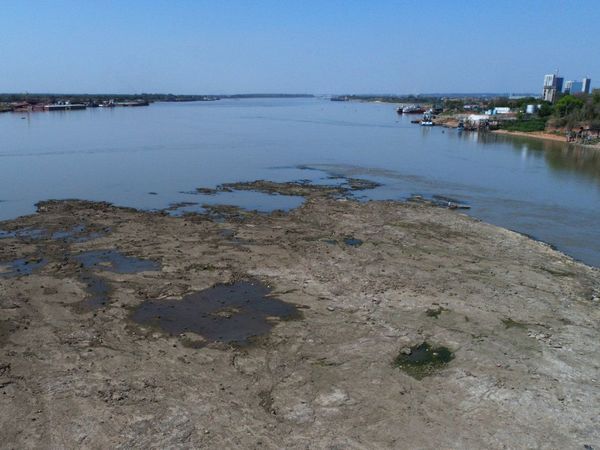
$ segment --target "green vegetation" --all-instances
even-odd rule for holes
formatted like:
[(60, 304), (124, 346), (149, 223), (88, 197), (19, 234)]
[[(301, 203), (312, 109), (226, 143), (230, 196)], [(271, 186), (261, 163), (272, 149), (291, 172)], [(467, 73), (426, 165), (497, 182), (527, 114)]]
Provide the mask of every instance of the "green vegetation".
[(511, 131), (527, 132), (544, 131), (545, 129), (547, 120), (544, 118), (538, 118), (526, 119), (521, 119), (510, 121), (504, 121), (500, 123), (499, 127), (504, 130)]
[[(520, 112), (515, 120), (508, 120), (500, 122), (498, 128), (509, 131), (528, 132), (543, 131), (547, 129), (563, 129), (575, 131), (583, 130), (585, 132), (577, 135), (578, 139), (585, 139), (588, 143), (592, 138), (586, 130), (588, 130), (600, 137), (600, 90), (596, 90), (590, 95), (564, 95), (553, 105), (547, 102), (543, 102), (535, 116), (529, 116)], [(526, 100), (525, 104), (536, 104), (535, 99), (522, 99)]]
[(576, 97), (572, 95), (566, 95), (559, 99), (554, 108), (554, 113), (560, 117), (565, 117), (571, 112), (581, 109), (585, 102), (580, 98)]
[(590, 95), (577, 95), (579, 96), (568, 95), (561, 97), (554, 106), (553, 116), (551, 120), (550, 125), (554, 127), (563, 127), (569, 129), (575, 129), (581, 127), (589, 127), (591, 131), (600, 132), (600, 90), (596, 90)]
[(394, 360), (394, 366), (399, 368), (414, 378), (419, 380), (427, 376), (432, 374), (441, 369), (454, 358), (453, 353), (447, 348), (442, 346), (438, 347), (434, 347), (426, 342), (421, 343), (408, 349), (403, 349)]
[(540, 107), (538, 111), (538, 116), (542, 118), (547, 118), (552, 115), (553, 111), (552, 105), (548, 102), (543, 102)]

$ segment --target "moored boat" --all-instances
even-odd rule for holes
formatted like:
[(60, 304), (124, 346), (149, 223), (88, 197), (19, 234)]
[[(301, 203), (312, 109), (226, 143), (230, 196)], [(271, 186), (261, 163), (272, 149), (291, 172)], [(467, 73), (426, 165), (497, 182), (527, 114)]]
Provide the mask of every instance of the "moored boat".
[(415, 104), (411, 104), (411, 105), (404, 106), (402, 109), (402, 114), (421, 114), (425, 112), (425, 109), (423, 108), (419, 105)]
[(432, 114), (428, 113), (426, 113), (423, 115), (423, 119), (421, 122), (421, 126), (434, 126)]

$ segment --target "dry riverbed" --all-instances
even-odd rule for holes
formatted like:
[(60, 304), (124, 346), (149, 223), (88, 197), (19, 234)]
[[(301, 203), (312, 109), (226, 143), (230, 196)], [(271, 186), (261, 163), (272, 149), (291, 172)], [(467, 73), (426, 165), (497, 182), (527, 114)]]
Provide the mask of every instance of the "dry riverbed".
[(576, 262), (544, 244), (452, 211), (420, 203), (358, 202), (348, 198), (353, 191), (370, 187), (369, 183), (351, 179), (344, 187), (315, 187), (300, 183), (282, 184), (263, 182), (227, 185), (221, 189), (247, 189), (306, 197), (304, 205), (288, 213), (259, 214), (230, 207), (209, 207), (208, 213), (173, 217), (164, 212), (143, 212), (102, 203), (67, 201), (41, 203), (37, 214), (0, 224), (0, 448), (18, 448), (458, 448), (600, 448), (600, 329), (600, 276), (597, 270)]

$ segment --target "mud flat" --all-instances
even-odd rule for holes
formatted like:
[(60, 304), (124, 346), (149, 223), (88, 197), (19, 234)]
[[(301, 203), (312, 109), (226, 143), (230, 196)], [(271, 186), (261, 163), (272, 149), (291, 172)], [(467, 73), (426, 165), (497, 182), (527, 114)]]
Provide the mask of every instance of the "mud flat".
[(256, 182), (231, 187), (305, 196), (305, 204), (287, 213), (263, 214), (213, 206), (207, 214), (176, 217), (81, 201), (44, 202), (36, 214), (1, 224), (0, 259), (0, 447), (7, 448), (567, 448), (600, 448), (600, 276), (597, 270), (576, 262), (542, 243), (446, 209), (418, 203), (358, 202), (345, 195), (369, 185), (354, 181), (342, 188)]

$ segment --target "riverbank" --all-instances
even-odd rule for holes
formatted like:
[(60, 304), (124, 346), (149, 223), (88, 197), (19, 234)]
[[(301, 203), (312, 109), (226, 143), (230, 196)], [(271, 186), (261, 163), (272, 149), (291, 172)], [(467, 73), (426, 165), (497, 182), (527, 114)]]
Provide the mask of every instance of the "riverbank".
[[(82, 201), (44, 202), (38, 213), (0, 224), (5, 233), (0, 250), (0, 422), (6, 447), (211, 447), (478, 448), (570, 448), (598, 444), (600, 437), (596, 423), (600, 401), (597, 374), (600, 273), (527, 237), (427, 204), (374, 201), (362, 203), (347, 198), (350, 191), (371, 186), (354, 179), (347, 188), (271, 183), (236, 183), (235, 188), (305, 196), (305, 205), (288, 213), (259, 214), (230, 207), (211, 206), (206, 214), (177, 217)], [(424, 365), (415, 362), (425, 355), (430, 361)]]
[(544, 132), (522, 132), (518, 131), (498, 130), (493, 130), (492, 133), (497, 134), (513, 136), (525, 137), (537, 139), (548, 140), (582, 146), (583, 147), (600, 149), (600, 143), (592, 144), (585, 144), (574, 142), (567, 142), (565, 136), (558, 135), (554, 133)]

